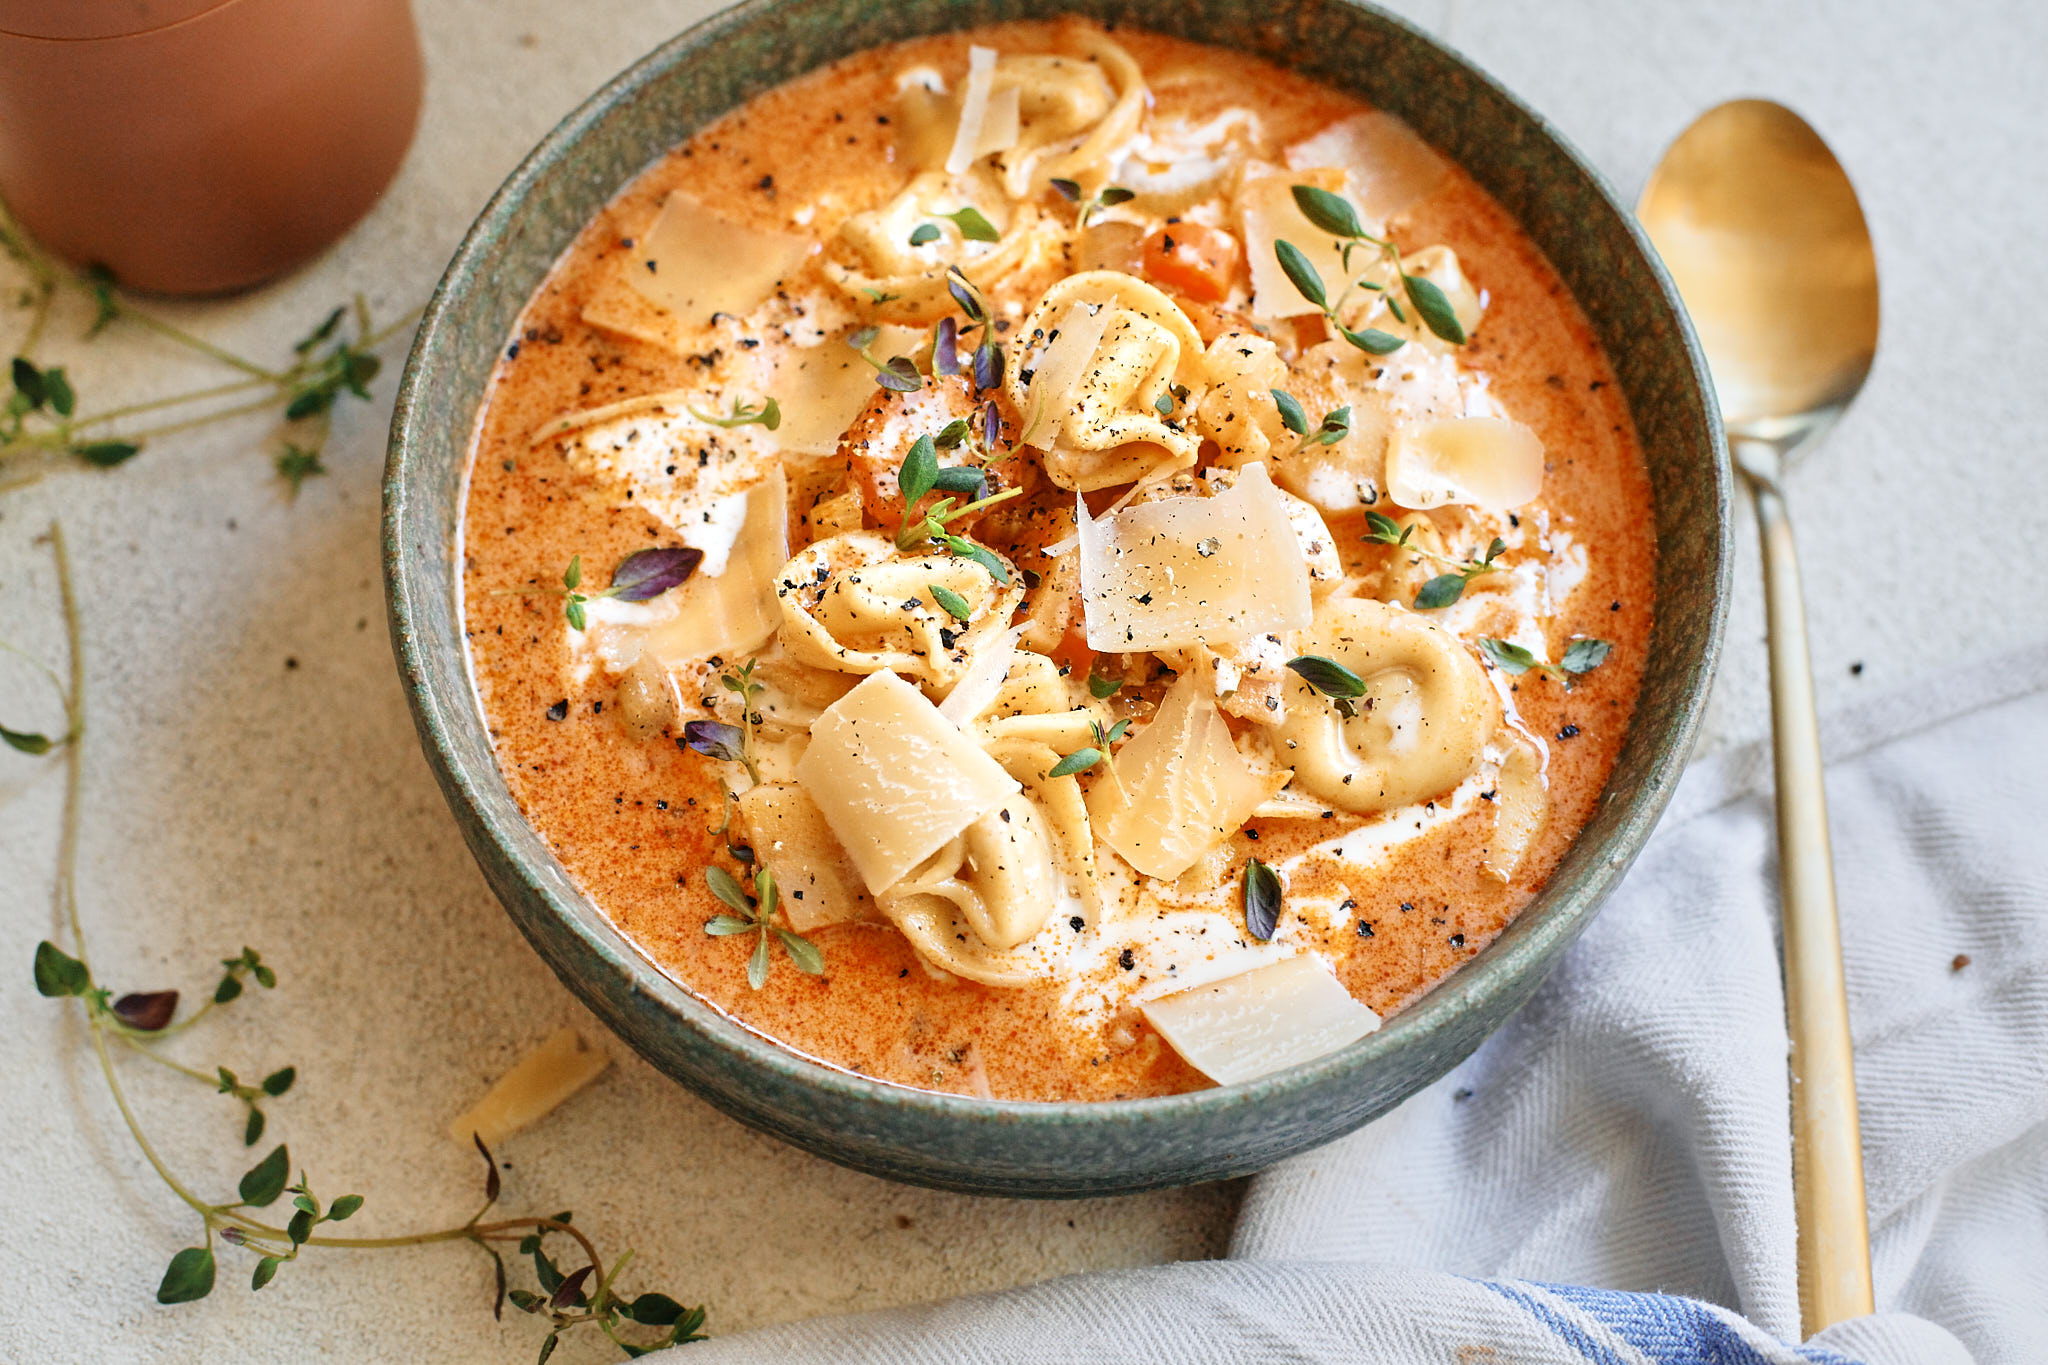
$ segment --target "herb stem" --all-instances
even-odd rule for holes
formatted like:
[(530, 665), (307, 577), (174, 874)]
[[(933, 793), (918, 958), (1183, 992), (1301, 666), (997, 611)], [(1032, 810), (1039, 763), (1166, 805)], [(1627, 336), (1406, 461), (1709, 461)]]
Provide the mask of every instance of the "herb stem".
[(217, 1076), (180, 1063), (157, 1052), (145, 1042), (126, 1030), (116, 1031), (109, 1027), (108, 1031), (133, 1051), (167, 1068), (210, 1086), (215, 1086), (218, 1081)]
[(18, 348), (18, 354), (24, 358), (31, 357), (40, 340), (46, 325), (55, 288), (54, 281), (46, 277), (38, 281), (37, 294), (28, 328)]
[(135, 322), (175, 343), (203, 354), (225, 365), (274, 384), (283, 383), (287, 377), (285, 373), (268, 369), (153, 315), (122, 306), (119, 315)]
[(157, 426), (126, 434), (126, 439), (137, 442), (173, 434), (220, 421), (264, 411), (274, 405), (275, 397), (265, 397), (252, 402), (210, 412), (199, 416)]
[(67, 425), (74, 431), (79, 428), (98, 425), (125, 417), (225, 396), (272, 384), (270, 380), (254, 377), (216, 386), (185, 392), (143, 402), (125, 405), (99, 413), (73, 419)]

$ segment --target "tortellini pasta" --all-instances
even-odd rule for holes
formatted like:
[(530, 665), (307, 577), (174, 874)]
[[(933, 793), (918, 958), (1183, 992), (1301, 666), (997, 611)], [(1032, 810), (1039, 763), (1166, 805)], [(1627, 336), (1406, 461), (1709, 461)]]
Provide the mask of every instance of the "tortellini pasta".
[(927, 961), (945, 971), (991, 986), (1020, 987), (1054, 978), (1079, 933), (1095, 926), (1100, 912), (1094, 901), (1096, 874), (1087, 810), (1073, 776), (1049, 777), (1060, 756), (1050, 747), (1030, 740), (992, 741), (987, 750), (1025, 790), (985, 815), (899, 883), (879, 896), (880, 909)]
[(1365, 815), (1442, 796), (1476, 770), (1501, 719), (1501, 704), (1480, 664), (1459, 638), (1415, 612), (1371, 600), (1329, 599), (1320, 608), (1302, 652), (1331, 658), (1363, 679), (1366, 689), (1349, 716), (1298, 678), (1291, 682), (1288, 717), (1276, 730), (1278, 752), (1294, 767), (1295, 783), (1336, 808)]
[[(842, 225), (825, 262), (826, 273), (851, 297), (888, 298), (888, 317), (921, 323), (934, 320), (953, 306), (946, 285), (947, 267), (955, 266), (978, 287), (988, 289), (1005, 276), (1035, 264), (1056, 241), (1035, 208), (1027, 204), (1012, 205), (992, 177), (983, 172), (955, 178), (940, 170), (918, 173), (899, 193), (878, 209), (850, 216)], [(1001, 235), (995, 243), (972, 240), (951, 216), (968, 207), (976, 211)], [(912, 243), (926, 226), (936, 234), (930, 240)]]
[(1071, 179), (1091, 193), (1109, 180), (1110, 158), (1136, 134), (1149, 100), (1142, 70), (1120, 44), (1096, 31), (1076, 27), (1071, 38), (1083, 55), (1027, 54), (1001, 56), (996, 65), (992, 87), (996, 96), (1015, 88), (1020, 128), (1015, 146), (997, 155), (1007, 192), (1014, 198), (1028, 198), (1052, 178)]
[(1024, 415), (1023, 441), (1044, 450), (1044, 472), (1059, 487), (1086, 492), (1192, 467), (1202, 439), (1190, 417), (1201, 401), (1207, 377), (1202, 344), (1190, 320), (1171, 298), (1150, 284), (1119, 272), (1093, 271), (1068, 276), (1046, 292), (1028, 318), (1022, 333), (1038, 351), (1014, 367), (1008, 381), (1010, 399)]
[[(820, 669), (867, 674), (885, 669), (924, 681), (943, 694), (967, 670), (974, 648), (1006, 628), (1023, 590), (1013, 574), (1005, 587), (975, 562), (945, 553), (903, 555), (886, 533), (866, 530), (848, 532), (815, 543), (787, 562), (776, 585), (782, 616), (779, 638), (791, 658)], [(969, 604), (969, 620), (958, 621), (935, 600), (934, 586), (945, 588)]]

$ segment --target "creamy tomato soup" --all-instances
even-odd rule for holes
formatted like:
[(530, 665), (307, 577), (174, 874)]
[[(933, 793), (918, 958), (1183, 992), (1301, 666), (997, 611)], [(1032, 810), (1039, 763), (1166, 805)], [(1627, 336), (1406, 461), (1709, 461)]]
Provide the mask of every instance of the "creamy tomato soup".
[(1647, 479), (1626, 408), (1584, 319), (1545, 260), (1492, 198), (1389, 115), (1252, 58), (1147, 33), (1061, 22), (984, 28), (867, 51), (751, 100), (644, 171), (586, 228), (529, 304), (501, 359), (476, 431), (463, 537), (466, 622), (475, 682), (510, 789), (582, 888), (656, 964), (743, 1025), (822, 1062), (911, 1087), (1035, 1100), (1142, 1097), (1243, 1080), (1345, 1046), (1484, 948), (1541, 886), (1592, 811), (1631, 719), (1650, 622), (1653, 559)]

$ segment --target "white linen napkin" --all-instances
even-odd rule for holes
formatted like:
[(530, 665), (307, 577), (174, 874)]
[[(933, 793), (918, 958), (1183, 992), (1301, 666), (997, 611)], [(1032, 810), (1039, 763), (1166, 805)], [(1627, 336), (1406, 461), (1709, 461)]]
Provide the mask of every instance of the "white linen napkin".
[(1085, 1275), (947, 1303), (792, 1324), (692, 1347), (695, 1361), (1443, 1361), (1466, 1365), (1542, 1362), (1862, 1362), (1889, 1365), (2040, 1365), (2048, 1352), (2048, 832), (2048, 646), (1955, 673), (1938, 695), (1923, 686), (1834, 718), (1825, 733), (1880, 1315), (1836, 1327), (1797, 1349), (1794, 1231), (1768, 749), (1746, 746), (1695, 765), (1636, 869), (1533, 1000), (1455, 1072), (1352, 1137), (1290, 1161), (1252, 1181), (1229, 1261)]

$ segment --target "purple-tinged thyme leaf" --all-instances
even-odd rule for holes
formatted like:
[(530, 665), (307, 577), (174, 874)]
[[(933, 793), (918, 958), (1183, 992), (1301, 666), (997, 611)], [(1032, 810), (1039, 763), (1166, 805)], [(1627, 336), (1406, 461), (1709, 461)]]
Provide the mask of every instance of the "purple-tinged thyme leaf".
[(743, 762), (745, 739), (741, 727), (717, 721), (699, 720), (686, 723), (682, 737), (678, 742), (680, 747), (712, 758), (733, 762)]
[(957, 354), (958, 340), (957, 321), (949, 314), (936, 325), (933, 355), (933, 371), (935, 375), (949, 376), (959, 374), (960, 368)]
[(627, 556), (614, 568), (609, 595), (627, 603), (651, 600), (687, 581), (703, 561), (703, 551), (693, 547), (643, 549)]
[(150, 1032), (159, 1031), (168, 1025), (174, 1015), (179, 999), (179, 993), (175, 990), (124, 994), (110, 1006), (112, 1013), (124, 1023), (135, 1029)]

